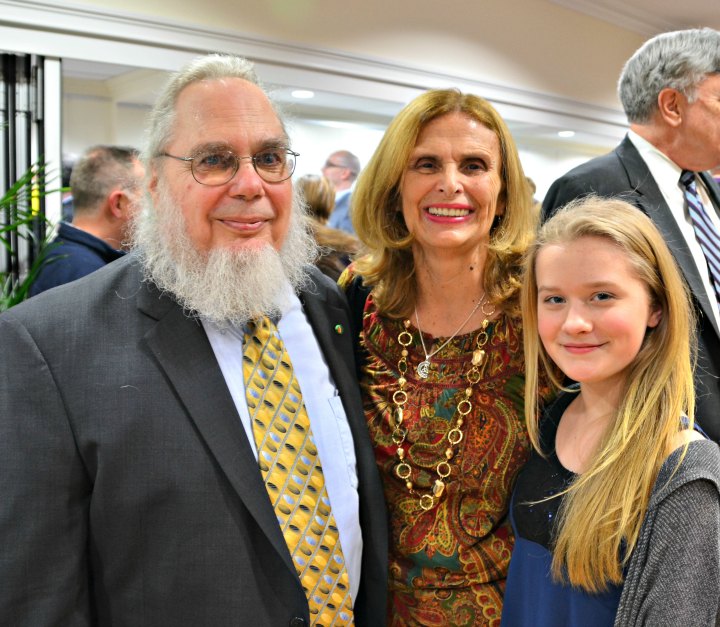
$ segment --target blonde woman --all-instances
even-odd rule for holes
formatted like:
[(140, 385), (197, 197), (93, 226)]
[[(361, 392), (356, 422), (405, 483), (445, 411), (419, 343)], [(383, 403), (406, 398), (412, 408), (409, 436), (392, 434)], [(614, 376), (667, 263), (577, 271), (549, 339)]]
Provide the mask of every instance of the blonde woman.
[(335, 189), (333, 185), (326, 177), (312, 174), (308, 174), (299, 178), (295, 183), (296, 187), (300, 190), (310, 219), (309, 224), (315, 238), (320, 247), (319, 255), (314, 264), (325, 274), (336, 281), (350, 262), (352, 257), (360, 251), (360, 242), (352, 235), (343, 231), (327, 226), (328, 220), (334, 209), (335, 201)]
[(354, 227), (371, 254), (358, 260), (341, 279), (357, 317), (362, 387), (366, 416), (389, 509), (391, 530), (388, 624), (392, 626), (499, 625), (503, 592), (512, 543), (507, 513), (512, 484), (530, 449), (523, 417), (524, 371), (519, 303), (522, 256), (534, 233), (534, 219), (526, 184), (513, 139), (499, 114), (483, 98), (453, 90), (434, 90), (418, 96), (396, 116), (360, 178), (353, 194)]
[[(510, 566), (503, 618), (504, 627), (538, 627), (634, 625), (717, 625), (720, 602), (720, 449), (693, 428), (694, 399), (692, 370), (693, 322), (687, 292), (667, 246), (649, 218), (623, 201), (593, 198), (573, 202), (545, 224), (529, 253), (522, 294), (527, 373), (525, 403), (533, 454), (517, 480), (511, 510), (517, 541)], [(566, 390), (539, 421), (536, 403), (538, 373), (546, 372), (559, 389), (564, 375), (579, 383)]]

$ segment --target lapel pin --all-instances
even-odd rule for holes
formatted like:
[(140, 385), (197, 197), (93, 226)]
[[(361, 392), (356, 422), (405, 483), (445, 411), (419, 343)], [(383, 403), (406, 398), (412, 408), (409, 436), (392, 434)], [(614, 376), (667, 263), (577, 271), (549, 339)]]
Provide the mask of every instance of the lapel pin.
[(344, 328), (341, 324), (337, 324), (334, 328), (335, 332), (339, 335), (342, 335), (344, 332)]

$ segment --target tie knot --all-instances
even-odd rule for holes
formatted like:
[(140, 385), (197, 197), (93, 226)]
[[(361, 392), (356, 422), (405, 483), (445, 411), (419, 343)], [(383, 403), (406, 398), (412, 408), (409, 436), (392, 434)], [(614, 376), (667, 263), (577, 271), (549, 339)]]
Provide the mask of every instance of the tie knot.
[(266, 341), (270, 338), (275, 335), (277, 328), (271, 319), (267, 317), (261, 317), (247, 322), (246, 327), (246, 338), (257, 338), (261, 340)]
[(687, 188), (695, 184), (695, 172), (686, 170), (683, 170), (680, 177), (680, 182), (683, 186)]

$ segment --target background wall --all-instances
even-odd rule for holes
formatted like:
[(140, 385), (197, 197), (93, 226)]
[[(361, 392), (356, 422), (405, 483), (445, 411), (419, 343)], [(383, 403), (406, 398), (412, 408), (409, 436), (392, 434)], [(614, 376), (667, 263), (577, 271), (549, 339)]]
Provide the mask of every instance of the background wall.
[[(87, 147), (100, 143), (128, 145), (140, 148), (144, 147), (146, 120), (150, 106), (118, 102), (108, 93), (98, 93), (97, 88), (92, 82), (65, 80), (63, 94), (63, 127), (62, 140), (64, 159), (74, 161)], [(384, 132), (384, 125), (342, 120), (313, 119), (289, 112), (288, 129), (294, 149), (301, 154), (297, 164), (296, 174), (318, 173), (330, 153), (340, 149), (349, 149), (360, 158), (361, 164), (365, 165), (373, 153)], [(524, 169), (537, 185), (537, 198), (541, 199), (552, 182), (570, 168), (606, 151), (612, 143), (597, 145), (582, 145), (559, 139), (532, 140), (519, 133), (515, 133)]]
[[(625, 132), (625, 119), (615, 95), (616, 79), (625, 60), (656, 29), (699, 25), (686, 22), (690, 15), (715, 15), (706, 11), (707, 0), (687, 0), (680, 12), (671, 0), (453, 0), (440, 5), (433, 0), (203, 0), (0, 0), (0, 48), (61, 58), (63, 66), (62, 133), (63, 151), (71, 157), (93, 143), (108, 142), (142, 145), (145, 116), (166, 71), (173, 71), (195, 56), (211, 51), (238, 53), (256, 61), (260, 77), (287, 101), (292, 87), (310, 88), (317, 93), (313, 104), (293, 106), (292, 140), (301, 155), (298, 172), (318, 171), (328, 153), (340, 147), (352, 149), (366, 162), (387, 122), (407, 102), (427, 88), (456, 86), (489, 99), (508, 123), (516, 139), (528, 174), (536, 181), (540, 197), (552, 181), (571, 166), (611, 149)], [(75, 63), (98, 63), (111, 72), (99, 78), (65, 71)], [(559, 130), (575, 130), (575, 138), (559, 139)]]
[(447, 0), (441, 4), (434, 0), (202, 0), (85, 0), (84, 4), (124, 11), (216, 29), (231, 30), (273, 40), (392, 61), (398, 64), (563, 97), (607, 107), (619, 107), (613, 88), (624, 61), (645, 40), (641, 35), (544, 0)]

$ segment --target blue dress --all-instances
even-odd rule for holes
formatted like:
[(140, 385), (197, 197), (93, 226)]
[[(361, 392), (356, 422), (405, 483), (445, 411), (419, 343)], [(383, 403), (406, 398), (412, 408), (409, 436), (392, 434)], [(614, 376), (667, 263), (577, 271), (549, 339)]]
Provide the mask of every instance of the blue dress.
[(516, 540), (510, 564), (504, 599), (501, 627), (613, 627), (623, 586), (612, 586), (605, 593), (594, 594), (554, 581), (550, 573), (552, 558), (551, 548), (555, 521), (563, 496), (533, 505), (529, 503), (558, 493), (574, 479), (575, 475), (562, 466), (555, 452), (555, 436), (561, 416), (575, 395), (567, 392), (556, 400), (543, 418), (540, 429), (540, 440), (547, 459), (534, 452), (518, 476), (510, 508), (512, 525)]

